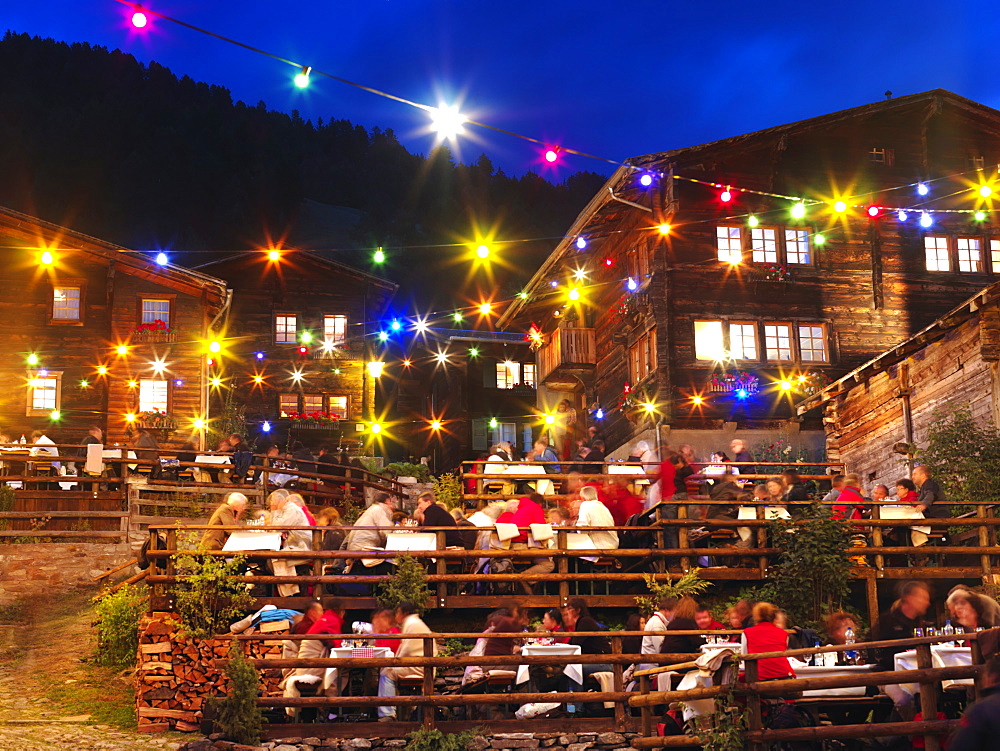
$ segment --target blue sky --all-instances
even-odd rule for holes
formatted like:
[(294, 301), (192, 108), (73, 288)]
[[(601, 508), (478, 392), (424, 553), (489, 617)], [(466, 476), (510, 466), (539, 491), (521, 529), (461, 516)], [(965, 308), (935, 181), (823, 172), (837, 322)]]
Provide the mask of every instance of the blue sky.
[[(991, 54), (1000, 28), (994, 5), (978, 0), (947, 4), (917, 0), (885, 3), (717, 2), (554, 2), (443, 0), (428, 2), (301, 0), (295, 3), (201, 0), (154, 0), (150, 8), (333, 74), (427, 104), (461, 99), (465, 114), (493, 125), (615, 160), (713, 140), (879, 100), (887, 89), (899, 96), (942, 87), (994, 107), (1000, 107), (1000, 88)], [(229, 88), (236, 98), (286, 112), (297, 108), (305, 118), (343, 118), (367, 126), (392, 127), (413, 151), (426, 153), (434, 141), (424, 131), (425, 113), (321, 78), (303, 92), (290, 85), (293, 68), (159, 19), (140, 34), (128, 25), (129, 9), (113, 0), (10, 0), (0, 8), (0, 27), (34, 35), (124, 49), (144, 61), (154, 60), (181, 74)], [(471, 161), (483, 152), (511, 174), (533, 169), (557, 180), (576, 170), (610, 171), (609, 165), (569, 156), (556, 168), (542, 167), (536, 147), (507, 136), (473, 128), (460, 145), (459, 157)]]

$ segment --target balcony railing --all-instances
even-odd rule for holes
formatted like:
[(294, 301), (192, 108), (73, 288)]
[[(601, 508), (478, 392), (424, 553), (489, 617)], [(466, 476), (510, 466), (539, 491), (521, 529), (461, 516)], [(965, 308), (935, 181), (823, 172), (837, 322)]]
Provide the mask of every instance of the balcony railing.
[(538, 352), (539, 379), (542, 383), (551, 375), (564, 368), (593, 367), (596, 356), (595, 333), (593, 328), (566, 328), (557, 328), (550, 336), (549, 340)]

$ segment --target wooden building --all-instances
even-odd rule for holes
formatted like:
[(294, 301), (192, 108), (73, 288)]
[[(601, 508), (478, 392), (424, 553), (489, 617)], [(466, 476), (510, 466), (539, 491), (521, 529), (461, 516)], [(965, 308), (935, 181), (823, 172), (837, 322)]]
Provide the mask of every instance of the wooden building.
[(0, 304), (5, 309), (0, 321), (0, 337), (4, 343), (0, 361), (7, 383), (0, 397), (0, 429), (14, 440), (40, 429), (58, 443), (79, 443), (93, 424), (103, 428), (107, 442), (129, 441), (133, 427), (146, 422), (165, 443), (187, 440), (196, 421), (205, 414), (205, 376), (202, 356), (208, 329), (224, 307), (226, 292), (224, 282), (153, 258), (14, 211), (0, 208), (0, 240), (5, 260), (0, 270)]
[(793, 405), (882, 351), (903, 342), (1000, 274), (1000, 244), (988, 189), (1000, 160), (1000, 112), (940, 89), (880, 102), (711, 143), (630, 159), (592, 200), (499, 323), (509, 331), (536, 330), (539, 386), (571, 400), (578, 412), (601, 416), (609, 444), (627, 454), (626, 445), (640, 436), (693, 445), (700, 456), (728, 446), (730, 437), (742, 436), (750, 446), (787, 439), (797, 455), (816, 456), (823, 444), (819, 421), (795, 412)]
[(936, 409), (947, 404), (968, 406), (975, 420), (1000, 424), (1000, 281), (980, 291), (912, 337), (864, 363), (797, 406), (800, 417), (822, 416), (830, 456), (844, 462), (847, 469), (860, 475), (868, 488), (879, 482), (892, 489), (896, 480), (909, 474), (908, 455), (901, 444), (924, 446)]
[(382, 404), (376, 405), (376, 394), (389, 387), (381, 382), (386, 375), (377, 340), (380, 322), (398, 285), (312, 252), (291, 250), (246, 251), (203, 265), (202, 269), (224, 279), (233, 296), (218, 352), (211, 367), (211, 416), (217, 421), (238, 418), (247, 422), (253, 438), (271, 438), (282, 443), (295, 439), (310, 447), (356, 445), (382, 439), (370, 433), (371, 424), (385, 418)]

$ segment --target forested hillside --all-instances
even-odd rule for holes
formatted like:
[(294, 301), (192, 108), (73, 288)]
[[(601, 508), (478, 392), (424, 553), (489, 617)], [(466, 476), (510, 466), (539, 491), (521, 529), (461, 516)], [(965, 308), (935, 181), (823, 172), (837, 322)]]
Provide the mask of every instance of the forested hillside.
[[(130, 247), (198, 252), (176, 259), (190, 266), (206, 259), (205, 252), (255, 247), (301, 229), (303, 205), (323, 204), (353, 208), (357, 220), (335, 239), (304, 230), (317, 248), (400, 247), (385, 272), (413, 284), (413, 260), (426, 272), (453, 269), (453, 276), (435, 277), (438, 286), (463, 285), (464, 273), (448, 263), (455, 251), (406, 249), (471, 238), (475, 227), (496, 227), (503, 240), (560, 236), (604, 180), (594, 173), (578, 173), (557, 186), (532, 173), (516, 178), (495, 169), (485, 155), (471, 165), (457, 165), (447, 148), (439, 148), (426, 157), (408, 152), (391, 130), (365, 129), (334, 113), (329, 120), (313, 123), (293, 114), (269, 111), (263, 101), (253, 106), (232, 99), (227, 89), (176, 76), (157, 63), (141, 64), (130, 55), (84, 44), (68, 44), (8, 32), (0, 45), (0, 204)], [(531, 273), (555, 241), (522, 244), (508, 249), (513, 268), (500, 283), (509, 290)], [(343, 252), (345, 260), (359, 260), (358, 253)]]

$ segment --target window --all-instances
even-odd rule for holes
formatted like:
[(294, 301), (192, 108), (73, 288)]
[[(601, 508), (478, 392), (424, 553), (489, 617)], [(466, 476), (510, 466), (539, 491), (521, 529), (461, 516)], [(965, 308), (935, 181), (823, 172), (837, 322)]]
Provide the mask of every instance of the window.
[(146, 379), (141, 379), (139, 383), (139, 399), (138, 412), (144, 412), (157, 411), (166, 413), (168, 410), (168, 380)]
[(971, 169), (979, 170), (983, 170), (985, 165), (985, 156), (969, 156), (969, 165)]
[(982, 272), (981, 240), (977, 238), (956, 238), (958, 270), (961, 272)]
[(28, 382), (26, 416), (47, 414), (59, 408), (61, 401), (61, 372), (47, 371), (46, 375), (32, 377)]
[(828, 360), (826, 344), (825, 329), (824, 325), (809, 324), (811, 325), (798, 325), (800, 356), (803, 362), (824, 362)]
[(525, 386), (536, 387), (536, 368), (535, 363), (524, 363), (522, 366), (522, 382)]
[(509, 389), (521, 383), (521, 363), (509, 361), (496, 362), (496, 388), (503, 389)]
[(699, 360), (718, 361), (725, 359), (725, 349), (723, 339), (723, 325), (721, 321), (695, 321), (694, 325), (695, 341), (695, 358)]
[(171, 310), (170, 312), (171, 303), (169, 299), (141, 298), (141, 324), (149, 324), (158, 320), (163, 321), (170, 328)]
[(290, 414), (299, 412), (299, 399), (298, 394), (283, 393), (279, 395), (279, 417), (288, 417)]
[(275, 316), (275, 342), (279, 344), (295, 344), (297, 331), (297, 315), (292, 315), (280, 314)]
[(517, 423), (499, 422), (496, 428), (490, 429), (490, 436), (491, 446), (503, 441), (510, 442), (513, 447), (517, 445)]
[(785, 241), (786, 261), (790, 264), (798, 264), (803, 265), (811, 263), (811, 254), (809, 244), (809, 231), (800, 229), (785, 229)]
[(325, 341), (335, 344), (342, 344), (346, 342), (347, 315), (324, 315), (324, 335)]
[(54, 287), (53, 296), (52, 319), (60, 321), (80, 321), (81, 288), (77, 287)]
[(333, 415), (341, 419), (347, 419), (348, 415), (348, 396), (334, 396), (332, 395), (328, 397), (329, 403), (328, 412)]
[(991, 268), (994, 274), (1000, 274), (1000, 240), (990, 240)]
[(878, 147), (873, 147), (869, 153), (869, 160), (871, 164), (890, 166), (894, 166), (894, 150), (890, 148)]
[(783, 323), (765, 323), (764, 328), (765, 352), (767, 361), (792, 361), (791, 325)]
[(742, 243), (742, 231), (741, 227), (721, 226), (717, 228), (717, 239), (716, 237), (718, 260), (725, 262), (735, 264), (741, 263), (743, 254)]
[(756, 335), (756, 324), (751, 322), (741, 322), (739, 323), (731, 323), (729, 328), (730, 344), (729, 350), (732, 358), (754, 360), (758, 359)]
[(642, 336), (629, 350), (630, 377), (633, 383), (639, 382), (648, 376), (655, 370), (656, 364), (655, 339), (655, 330), (651, 330)]
[(302, 396), (303, 412), (306, 413), (319, 412), (324, 411), (324, 399), (322, 394), (305, 394)]
[(926, 269), (929, 271), (950, 271), (950, 263), (948, 243), (948, 238), (944, 236), (925, 236), (924, 240), (926, 259)]
[(751, 240), (752, 258), (755, 263), (778, 263), (778, 251), (776, 235), (776, 230), (772, 228), (758, 228), (751, 228)]

